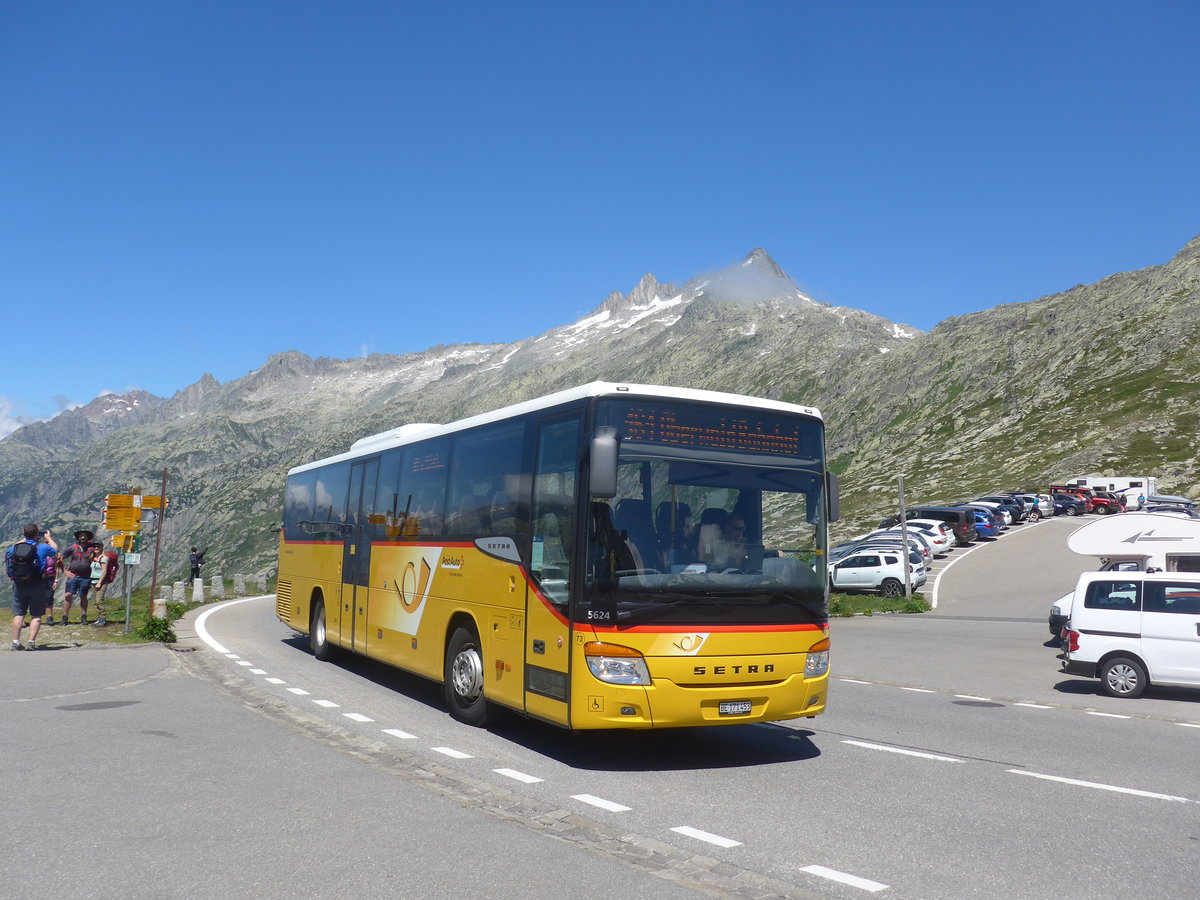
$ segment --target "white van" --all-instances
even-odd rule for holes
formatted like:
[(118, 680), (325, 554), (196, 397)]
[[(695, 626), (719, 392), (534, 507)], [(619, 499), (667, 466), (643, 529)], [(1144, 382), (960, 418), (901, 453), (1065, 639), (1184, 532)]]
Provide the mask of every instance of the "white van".
[(1150, 684), (1200, 688), (1200, 575), (1188, 573), (1088, 572), (1081, 575), (1074, 592), (1069, 620), (1063, 632), (1062, 670), (1068, 674), (1100, 679), (1103, 690), (1112, 697), (1139, 697)]

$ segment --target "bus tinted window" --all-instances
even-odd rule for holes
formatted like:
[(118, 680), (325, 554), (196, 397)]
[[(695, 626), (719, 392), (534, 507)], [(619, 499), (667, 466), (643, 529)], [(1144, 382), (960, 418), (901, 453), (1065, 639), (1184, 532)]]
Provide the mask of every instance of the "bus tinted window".
[(299, 522), (308, 521), (314, 519), (315, 501), (315, 490), (317, 475), (315, 469), (289, 477), (287, 481), (284, 514), (284, 528), (285, 538), (290, 541), (306, 540), (310, 535), (300, 529)]
[(350, 470), (349, 461), (318, 470), (315, 494), (316, 505), (314, 511), (314, 519), (322, 522), (342, 524), (346, 522), (346, 507)]
[(455, 436), (452, 457), (451, 491), (448, 505), (447, 534), (472, 539), (479, 536), (503, 535), (518, 538), (527, 533), (529, 479), (521, 477), (525, 423), (520, 421), (478, 429)]
[(446, 517), (445, 509), (446, 482), (448, 471), (447, 463), (450, 441), (444, 438), (414, 445), (404, 448), (400, 470), (400, 479), (395, 516), (402, 520), (400, 539), (421, 540), (441, 536)]

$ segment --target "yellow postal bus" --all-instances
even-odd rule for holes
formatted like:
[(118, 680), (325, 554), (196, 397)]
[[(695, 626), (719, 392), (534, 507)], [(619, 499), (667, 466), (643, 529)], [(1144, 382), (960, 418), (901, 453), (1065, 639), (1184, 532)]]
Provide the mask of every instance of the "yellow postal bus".
[(409, 425), (358, 441), (344, 454), (293, 468), (288, 475), (279, 554), (277, 616), (309, 640), (319, 660), (347, 650), (441, 682), (452, 715), (480, 726), (497, 706), (571, 729), (670, 727), (767, 721), (818, 715), (825, 707), (828, 662), (827, 523), (837, 515), (837, 482), (825, 465), (824, 426), (818, 410), (782, 402), (697, 390), (597, 382), (445, 425)]

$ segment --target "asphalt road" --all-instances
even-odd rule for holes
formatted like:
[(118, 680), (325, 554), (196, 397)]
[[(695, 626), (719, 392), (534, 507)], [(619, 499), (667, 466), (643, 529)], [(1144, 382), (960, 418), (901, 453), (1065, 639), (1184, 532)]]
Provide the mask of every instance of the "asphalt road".
[[(3, 863), (0, 896), (27, 896), (93, 885), (91, 896), (113, 896), (132, 872), (147, 896), (397, 895), (580, 896), (587, 894), (858, 897), (871, 893), (917, 898), (1001, 897), (1192, 896), (1200, 871), (1200, 692), (1154, 690), (1135, 702), (1102, 697), (1095, 682), (1060, 675), (1045, 620), (1048, 607), (1089, 563), (1066, 552), (1065, 537), (1079, 521), (1054, 520), (1014, 529), (994, 543), (946, 556), (935, 579), (939, 608), (926, 616), (877, 616), (835, 621), (829, 713), (797, 723), (628, 735), (571, 735), (514, 717), (487, 731), (463, 727), (444, 714), (434, 685), (364, 660), (318, 663), (274, 616), (270, 598), (207, 607), (191, 654), (149, 649), (0, 655), (0, 734), (23, 756), (71, 747), (97, 776), (53, 781), (50, 804), (38, 800), (38, 779), (9, 812), (30, 826)], [(44, 852), (48, 833), (69, 851), (32, 893), (21, 889), (21, 860)], [(78, 696), (48, 686), (65, 678), (83, 686)]]

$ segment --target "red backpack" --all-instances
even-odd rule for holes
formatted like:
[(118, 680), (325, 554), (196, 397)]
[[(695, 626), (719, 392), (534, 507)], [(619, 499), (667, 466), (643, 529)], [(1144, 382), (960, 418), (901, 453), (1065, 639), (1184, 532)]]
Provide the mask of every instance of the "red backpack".
[(119, 561), (117, 552), (113, 550), (104, 551), (108, 561), (107, 572), (101, 583), (104, 584), (109, 584), (114, 581), (119, 567)]

